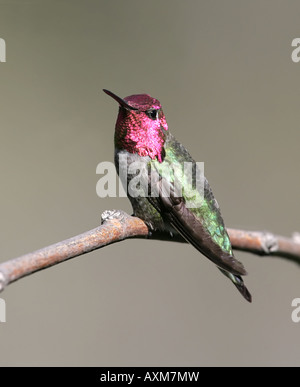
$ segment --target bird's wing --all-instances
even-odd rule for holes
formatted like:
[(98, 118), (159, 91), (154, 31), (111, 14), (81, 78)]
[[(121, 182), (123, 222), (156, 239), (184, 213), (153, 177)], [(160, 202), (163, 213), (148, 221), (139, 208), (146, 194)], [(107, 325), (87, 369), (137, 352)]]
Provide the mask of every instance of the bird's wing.
[[(169, 181), (160, 175), (155, 184), (155, 188), (157, 193), (156, 197), (147, 197), (151, 203), (167, 222), (175, 229), (192, 245), (220, 268), (229, 272), (235, 275), (247, 275), (246, 271), (242, 263), (235, 259), (235, 257), (220, 246), (214, 238), (212, 232), (209, 232), (203, 221), (196, 212), (186, 206), (185, 200), (183, 196), (178, 197), (175, 193), (174, 183)], [(207, 193), (212, 195), (209, 185)], [(221, 219), (218, 208), (216, 208), (217, 214)], [(224, 228), (225, 235), (228, 237), (225, 227)]]

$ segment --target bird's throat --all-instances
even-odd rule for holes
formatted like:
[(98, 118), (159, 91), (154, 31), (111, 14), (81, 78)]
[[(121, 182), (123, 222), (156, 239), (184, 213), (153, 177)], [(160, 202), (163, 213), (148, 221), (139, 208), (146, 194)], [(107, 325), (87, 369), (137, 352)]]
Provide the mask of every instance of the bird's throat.
[(163, 162), (164, 149), (164, 145), (166, 137), (166, 132), (161, 125), (155, 125), (146, 127), (143, 123), (136, 122), (131, 115), (125, 120), (124, 117), (118, 117), (115, 134), (115, 146), (119, 149), (124, 149), (131, 153), (137, 153), (140, 157), (148, 156), (152, 159), (156, 159), (160, 162)]

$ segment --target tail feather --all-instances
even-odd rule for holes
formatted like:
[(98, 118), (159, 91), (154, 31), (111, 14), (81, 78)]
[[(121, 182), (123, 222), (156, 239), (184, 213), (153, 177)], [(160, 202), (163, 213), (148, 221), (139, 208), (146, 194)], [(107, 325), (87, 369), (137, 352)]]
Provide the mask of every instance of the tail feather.
[(243, 280), (240, 276), (234, 275), (233, 274), (222, 269), (218, 267), (221, 272), (227, 277), (231, 280), (236, 287), (246, 300), (251, 303), (252, 301), (252, 297), (250, 293), (245, 285)]

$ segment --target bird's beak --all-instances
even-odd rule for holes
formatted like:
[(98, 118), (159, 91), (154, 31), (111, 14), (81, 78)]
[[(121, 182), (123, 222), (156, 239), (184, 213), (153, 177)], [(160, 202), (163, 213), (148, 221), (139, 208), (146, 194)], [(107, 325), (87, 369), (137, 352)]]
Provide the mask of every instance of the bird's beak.
[(106, 89), (103, 89), (104, 92), (110, 96), (120, 104), (120, 106), (121, 106), (128, 110), (138, 110), (138, 109), (131, 106), (123, 99), (117, 96), (117, 95)]

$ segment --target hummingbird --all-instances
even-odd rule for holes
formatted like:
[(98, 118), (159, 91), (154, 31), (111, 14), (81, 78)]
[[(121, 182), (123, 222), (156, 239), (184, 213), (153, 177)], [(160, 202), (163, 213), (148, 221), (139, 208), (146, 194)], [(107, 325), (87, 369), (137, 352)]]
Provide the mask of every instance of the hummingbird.
[[(170, 133), (161, 103), (156, 99), (147, 94), (136, 94), (122, 98), (104, 88), (103, 91), (119, 103), (119, 111), (115, 127), (115, 165), (133, 209), (133, 214), (141, 219), (147, 224), (150, 233), (154, 231), (180, 236), (215, 264), (224, 275), (228, 277), (247, 301), (252, 302), (252, 297), (244, 283), (242, 276), (247, 274), (243, 264), (234, 257), (230, 240), (217, 202), (206, 178), (203, 176), (203, 187), (202, 191), (196, 184), (196, 163), (184, 146)], [(185, 163), (189, 163), (193, 166), (187, 170), (182, 167)], [(139, 183), (135, 182), (138, 176)]]

